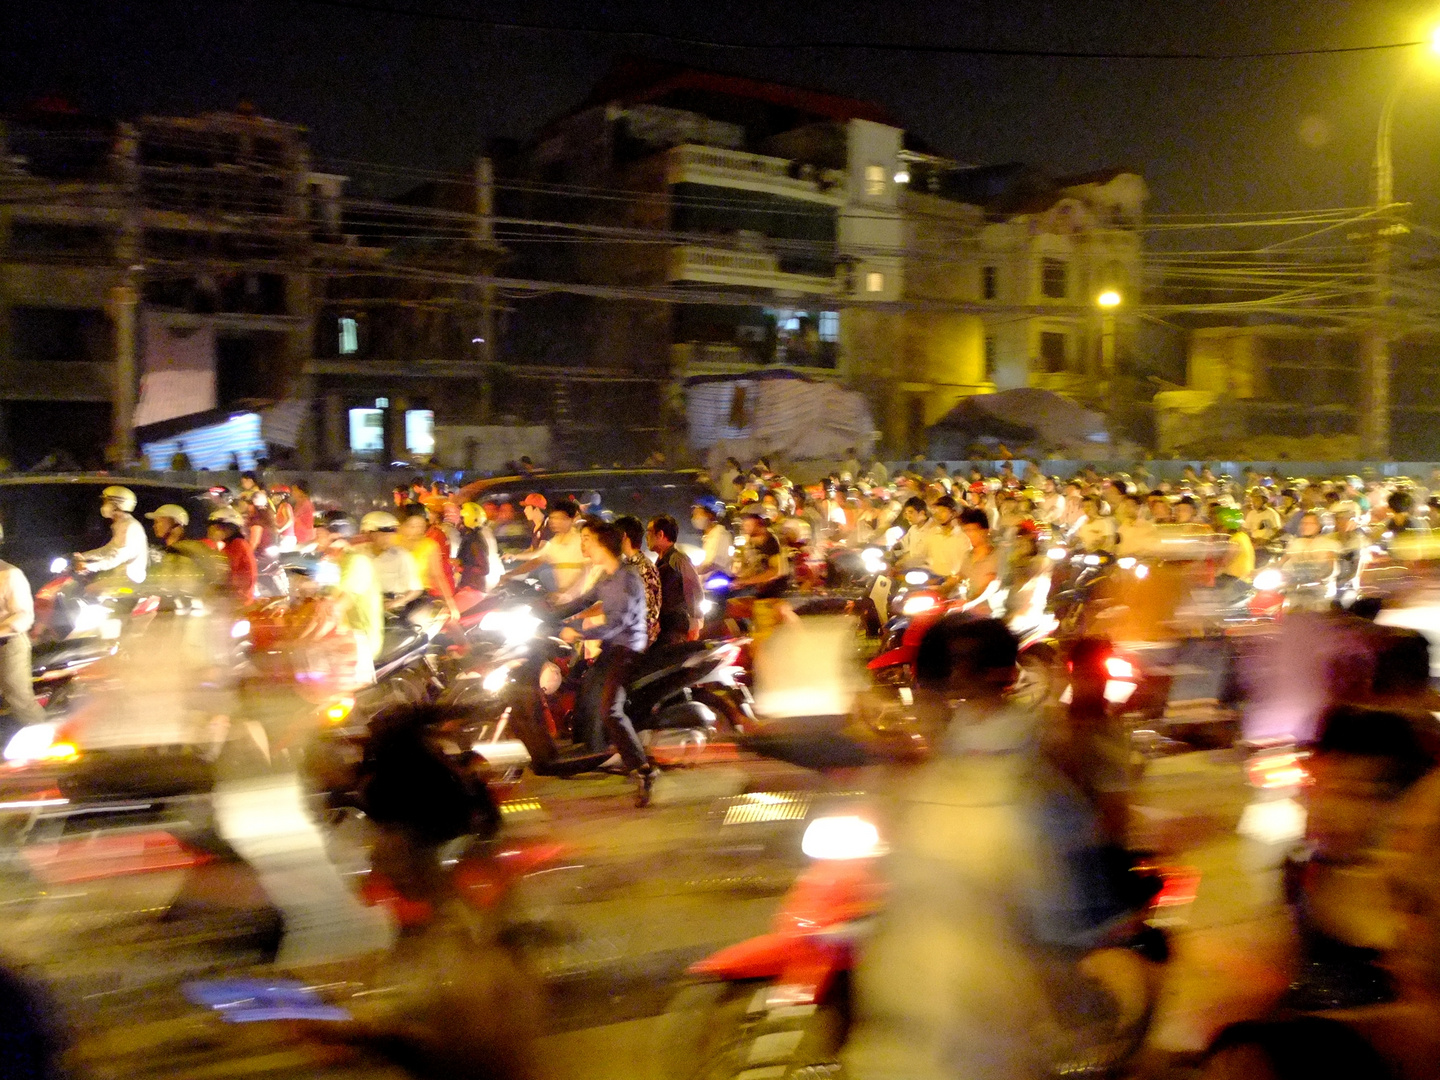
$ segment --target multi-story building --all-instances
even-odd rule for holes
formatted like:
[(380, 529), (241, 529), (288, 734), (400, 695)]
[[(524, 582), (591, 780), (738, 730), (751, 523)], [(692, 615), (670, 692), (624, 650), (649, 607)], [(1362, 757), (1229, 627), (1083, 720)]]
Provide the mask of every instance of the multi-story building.
[(577, 110), (547, 127), (529, 153), (530, 218), (563, 217), (579, 206), (590, 236), (523, 253), (537, 272), (631, 289), (635, 300), (593, 299), (571, 310), (588, 327), (584, 339), (555, 344), (572, 360), (671, 379), (743, 373), (778, 365), (865, 391), (889, 451), (909, 453), (924, 446), (924, 430), (966, 394), (1028, 384), (1103, 399), (1106, 372), (1131, 348), (1134, 320), (1123, 307), (1102, 311), (1095, 298), (1107, 289), (1132, 298), (1140, 279), (1139, 221), (1146, 191), (1140, 176), (1124, 171), (1054, 180), (1018, 166), (974, 170), (908, 146), (900, 124), (875, 103), (668, 65), (630, 64), (609, 75)]
[(317, 218), (303, 129), (242, 112), (191, 117), (147, 117), (130, 124), (99, 120), (56, 109), (15, 117), (5, 124), (0, 152), (0, 261), (0, 399), (4, 399), (4, 451), (23, 466), (58, 451), (82, 464), (133, 458), (137, 428), (141, 441), (175, 431), (223, 426), (221, 435), (191, 448), (224, 462), (236, 450), (249, 456), (260, 448), (259, 417), (237, 428), (223, 424), (232, 414), (293, 398), (309, 347), (311, 317), (307, 262)]
[[(1026, 386), (1050, 389), (1102, 406), (1110, 395), (1112, 376), (1133, 352), (1137, 320), (1126, 305), (1137, 301), (1142, 257), (1138, 228), (1147, 189), (1139, 175), (1121, 170), (1055, 180), (1019, 164), (973, 169), (924, 152), (904, 151), (900, 157), (904, 183), (898, 203), (904, 220), (903, 314), (889, 320), (894, 351), (868, 350), (870, 392), (893, 452), (923, 451), (925, 429), (967, 395)], [(1104, 308), (1098, 301), (1108, 292), (1120, 303)]]
[[(528, 152), (526, 217), (575, 221), (590, 228), (565, 242), (514, 246), (518, 264), (535, 274), (621, 288), (629, 293), (533, 306), (533, 322), (585, 326), (584, 334), (544, 342), (519, 325), (512, 343), (536, 360), (648, 378), (643, 407), (654, 418), (658, 402), (686, 379), (784, 365), (821, 379), (846, 379), (860, 343), (849, 340), (850, 307), (897, 300), (901, 291), (901, 226), (895, 178), (902, 131), (874, 104), (834, 95), (661, 64), (631, 63), (614, 71), (577, 110), (547, 126)], [(646, 290), (682, 293), (682, 303), (646, 299)]]

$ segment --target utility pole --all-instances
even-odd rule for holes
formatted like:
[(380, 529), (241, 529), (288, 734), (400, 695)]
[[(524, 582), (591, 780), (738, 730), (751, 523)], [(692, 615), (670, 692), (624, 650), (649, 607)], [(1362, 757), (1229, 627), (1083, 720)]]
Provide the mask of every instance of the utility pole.
[(1393, 172), (1391, 138), (1395, 108), (1406, 81), (1403, 77), (1395, 83), (1382, 108), (1377, 134), (1374, 170), (1375, 201), (1373, 210), (1374, 236), (1371, 252), (1371, 320), (1361, 338), (1361, 358), (1364, 375), (1362, 394), (1363, 413), (1361, 429), (1363, 457), (1376, 462), (1390, 457), (1390, 349), (1391, 235), (1394, 229), (1389, 213), (1393, 204)]
[(117, 142), (117, 155), (121, 182), (121, 227), (115, 254), (121, 270), (121, 281), (109, 290), (108, 305), (113, 334), (114, 358), (112, 397), (112, 444), (115, 465), (123, 467), (135, 459), (134, 418), (137, 394), (137, 373), (136, 352), (138, 296), (137, 280), (140, 270), (140, 228), (138, 154), (138, 134), (132, 125), (122, 124)]
[(494, 239), (493, 165), (489, 158), (482, 156), (476, 160), (475, 178), (476, 222), (473, 234), (483, 275), (480, 291), (479, 357), (484, 366), (482, 378), (481, 421), (486, 424), (490, 423), (493, 403), (490, 384), (495, 354), (495, 290), (493, 273)]

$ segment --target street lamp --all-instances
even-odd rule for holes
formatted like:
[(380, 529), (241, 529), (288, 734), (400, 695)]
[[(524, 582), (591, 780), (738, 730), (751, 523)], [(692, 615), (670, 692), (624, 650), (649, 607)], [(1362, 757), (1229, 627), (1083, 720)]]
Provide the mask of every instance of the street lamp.
[(1101, 374), (1107, 376), (1113, 372), (1115, 357), (1115, 311), (1121, 305), (1123, 298), (1120, 292), (1113, 288), (1108, 288), (1096, 295), (1095, 302), (1101, 313)]
[[(1403, 226), (1387, 220), (1393, 201), (1392, 133), (1395, 108), (1414, 68), (1407, 67), (1393, 85), (1382, 106), (1377, 129), (1374, 169), (1374, 241), (1371, 254), (1371, 273), (1373, 285), (1373, 303), (1371, 324), (1362, 336), (1361, 347), (1365, 380), (1363, 400), (1365, 408), (1362, 423), (1362, 454), (1373, 461), (1388, 458), (1390, 450), (1390, 337), (1389, 314), (1391, 258), (1391, 236), (1404, 231)], [(1440, 55), (1440, 27), (1431, 36), (1431, 50)]]

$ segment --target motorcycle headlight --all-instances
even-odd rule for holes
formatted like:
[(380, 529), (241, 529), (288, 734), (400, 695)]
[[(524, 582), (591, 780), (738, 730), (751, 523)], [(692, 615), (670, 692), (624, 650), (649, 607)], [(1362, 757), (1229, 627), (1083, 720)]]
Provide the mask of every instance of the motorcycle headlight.
[(242, 639), (248, 636), (251, 630), (251, 625), (248, 620), (242, 619), (236, 621), (232, 626), (230, 632), (231, 638), (237, 640)]
[(505, 662), (492, 669), (483, 676), (481, 682), (482, 689), (487, 693), (496, 694), (503, 690), (509, 681), (512, 671), (522, 662), (518, 659)]
[(1095, 554), (1088, 554), (1082, 559), (1085, 566), (1099, 566), (1102, 560), (1100, 556)]
[(488, 612), (480, 619), (479, 628), (482, 632), (500, 636), (508, 645), (528, 640), (533, 637), (542, 622), (526, 608), (497, 610)]
[(14, 765), (24, 765), (43, 761), (54, 762), (72, 761), (78, 757), (78, 750), (72, 743), (56, 740), (58, 725), (54, 723), (41, 723), (23, 727), (14, 734), (6, 745), (3, 754), (5, 761)]
[(68, 566), (68, 561), (62, 557), (56, 557), (50, 564), (49, 569), (52, 574), (59, 574), (65, 571)]
[(927, 611), (937, 606), (938, 601), (933, 595), (923, 594), (910, 597), (903, 601), (900, 608), (901, 615), (913, 616)]
[(871, 858), (885, 854), (888, 849), (882, 841), (877, 827), (866, 819), (852, 815), (815, 818), (810, 824), (803, 835), (801, 847), (804, 854), (818, 860), (845, 860)]
[(905, 574), (903, 579), (906, 584), (913, 585), (924, 585), (929, 579), (929, 575), (927, 571), (917, 569), (909, 571)]
[(1047, 552), (1047, 557), (1052, 561), (1059, 561), (1064, 559), (1067, 554), (1067, 549), (1060, 546), (1051, 547)]
[(1255, 588), (1259, 591), (1276, 591), (1282, 588), (1284, 580), (1283, 575), (1278, 569), (1265, 569), (1256, 574), (1253, 583)]
[(701, 599), (699, 606), (701, 616), (708, 615), (714, 608), (714, 602), (708, 599)]
[(886, 564), (885, 553), (879, 548), (865, 548), (861, 555), (861, 562), (867, 572), (872, 573), (878, 573), (884, 570)]
[(1122, 557), (1117, 560), (1117, 565), (1121, 570), (1131, 569), (1135, 566), (1137, 561), (1134, 557)]

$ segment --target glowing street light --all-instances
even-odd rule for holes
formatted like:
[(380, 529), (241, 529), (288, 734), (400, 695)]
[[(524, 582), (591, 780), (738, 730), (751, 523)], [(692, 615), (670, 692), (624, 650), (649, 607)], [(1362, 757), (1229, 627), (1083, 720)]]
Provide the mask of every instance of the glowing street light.
[(1113, 309), (1119, 306), (1122, 302), (1122, 296), (1116, 289), (1107, 289), (1099, 294), (1096, 298), (1097, 305), (1103, 309)]

